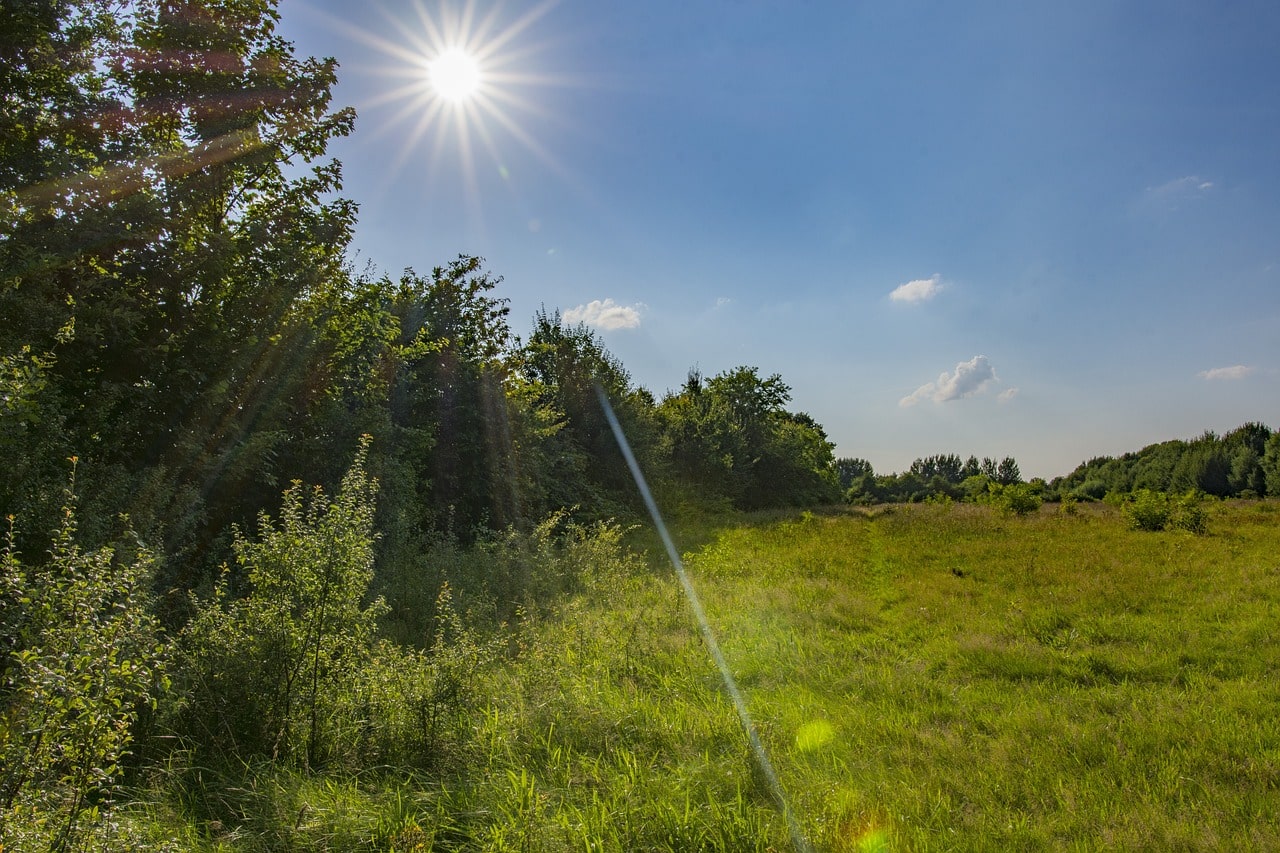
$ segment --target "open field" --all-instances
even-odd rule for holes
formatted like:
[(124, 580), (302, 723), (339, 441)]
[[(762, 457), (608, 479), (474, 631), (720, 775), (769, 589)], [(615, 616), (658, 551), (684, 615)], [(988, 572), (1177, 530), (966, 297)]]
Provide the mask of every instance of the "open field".
[[(1280, 849), (1280, 648), (1274, 640), (1280, 612), (1280, 504), (1246, 502), (1212, 506), (1208, 535), (1131, 532), (1112, 508), (1093, 504), (1069, 516), (1048, 508), (1027, 519), (1005, 518), (985, 506), (919, 506), (754, 519), (690, 532), (689, 569), (801, 827), (816, 850), (1179, 849)], [(429, 781), (378, 775), (337, 781), (282, 775), (259, 803), (260, 832), (251, 820), (235, 833), (195, 832), (187, 840), (206, 849), (786, 850), (788, 829), (752, 764), (744, 736), (672, 573), (659, 565), (655, 547), (652, 569), (636, 562), (585, 575), (587, 588), (557, 611), (527, 620), (501, 664), (473, 675), (485, 710), (456, 719), (449, 770)]]

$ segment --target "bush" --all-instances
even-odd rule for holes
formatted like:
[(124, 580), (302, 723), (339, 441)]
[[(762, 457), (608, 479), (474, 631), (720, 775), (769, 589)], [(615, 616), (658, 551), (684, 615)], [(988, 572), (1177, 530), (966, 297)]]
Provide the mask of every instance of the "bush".
[(336, 708), (346, 699), (371, 652), (378, 616), (385, 610), (381, 599), (364, 604), (373, 573), (373, 522), (376, 482), (368, 478), (363, 467), (369, 442), (366, 438), (332, 503), (317, 487), (305, 502), (299, 482), (286, 491), (278, 521), (262, 515), (258, 540), (253, 542), (237, 532), (234, 549), (239, 565), (247, 571), (250, 594), (239, 600), (230, 600), (230, 572), (226, 569), (211, 601), (197, 603), (197, 614), (181, 637), (180, 673), (185, 699), (175, 722), (178, 730), (195, 738), (194, 746), (214, 747), (219, 752), (240, 757), (266, 756), (293, 759), (313, 768), (332, 752)]
[(1190, 491), (1173, 501), (1173, 507), (1170, 522), (1174, 527), (1199, 535), (1207, 533), (1207, 514), (1198, 494), (1194, 491)]
[(1152, 531), (1164, 530), (1168, 523), (1172, 514), (1172, 508), (1167, 494), (1147, 489), (1140, 489), (1131, 494), (1121, 505), (1121, 510), (1130, 527), (1137, 530)]
[(1122, 511), (1133, 530), (1160, 531), (1170, 526), (1196, 534), (1204, 534), (1207, 529), (1207, 516), (1199, 495), (1194, 491), (1189, 491), (1180, 497), (1172, 498), (1165, 493), (1142, 488), (1132, 494), (1122, 506)]
[(1003, 509), (1020, 517), (1025, 516), (1038, 510), (1042, 502), (1040, 496), (1036, 494), (1032, 487), (1025, 484), (1018, 483), (1010, 485), (1004, 487), (1000, 495), (1000, 504)]
[(73, 489), (68, 489), (62, 522), (46, 563), (26, 566), (16, 553), (12, 528), (0, 559), (0, 740), (0, 851), (102, 849), (111, 825), (103, 819), (131, 741), (137, 714), (163, 683), (163, 652), (144, 592), (150, 580), (152, 556), (139, 545), (121, 551), (107, 546), (86, 554), (77, 544)]
[(1017, 483), (1005, 485), (992, 481), (987, 484), (988, 491), (983, 502), (989, 503), (1004, 513), (1011, 513), (1020, 517), (1024, 517), (1038, 510), (1042, 504), (1041, 498), (1029, 484)]

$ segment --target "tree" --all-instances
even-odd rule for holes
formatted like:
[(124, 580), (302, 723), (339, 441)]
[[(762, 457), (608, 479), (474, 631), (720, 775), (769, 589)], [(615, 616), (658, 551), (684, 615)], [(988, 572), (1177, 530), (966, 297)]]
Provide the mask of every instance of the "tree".
[(874, 473), (871, 463), (864, 459), (843, 457), (835, 460), (833, 466), (842, 489), (847, 491), (865, 475)]
[(808, 414), (787, 412), (783, 405), (790, 400), (790, 389), (777, 374), (761, 378), (757, 368), (743, 366), (724, 372), (706, 381), (694, 370), (680, 393), (667, 395), (658, 409), (664, 444), (676, 470), (690, 474), (697, 483), (745, 508), (823, 503), (839, 499), (840, 491), (831, 445), (821, 427)]
[(915, 460), (910, 467), (909, 471), (924, 480), (928, 481), (938, 478), (947, 483), (955, 484), (963, 481), (965, 468), (958, 456), (953, 454), (940, 454)]
[(1280, 496), (1280, 431), (1271, 435), (1266, 444), (1260, 466), (1264, 473), (1266, 486), (1266, 494), (1274, 496)]
[(565, 325), (558, 311), (549, 312), (544, 308), (535, 313), (533, 333), (516, 356), (516, 374), (526, 384), (533, 406), (552, 417), (559, 426), (547, 439), (544, 451), (550, 466), (539, 474), (550, 510), (580, 506), (585, 513), (600, 518), (616, 514), (621, 508), (638, 505), (638, 494), (597, 396), (597, 386), (607, 395), (634, 453), (650, 480), (661, 481), (652, 396), (642, 389), (633, 388), (630, 375), (594, 331), (584, 324)]
[[(274, 2), (143, 1), (121, 10), (91, 0), (55, 2), (4, 4), (5, 60), (0, 84), (6, 107), (0, 127), (0, 309), (0, 353), (55, 352), (40, 403), (43, 421), (54, 429), (13, 449), (21, 457), (80, 455), (85, 460), (81, 535), (91, 541), (104, 538), (117, 507), (129, 506), (135, 524), (170, 555), (197, 557), (229, 522), (250, 518), (278, 489), (277, 460), (299, 413), (292, 401), (307, 398), (316, 312), (328, 294), (345, 288), (344, 254), (355, 215), (354, 204), (328, 196), (340, 187), (340, 166), (322, 160), (328, 140), (351, 131), (353, 112), (329, 109), (336, 62), (298, 58), (276, 31)], [(47, 470), (29, 467), (0, 491), (0, 511), (27, 515), (47, 509), (59, 487)], [(73, 317), (75, 338), (58, 339)]]
[(1015, 460), (1011, 457), (1006, 457), (1002, 459), (997, 467), (994, 479), (999, 483), (1006, 486), (1021, 482), (1021, 476), (1019, 468)]

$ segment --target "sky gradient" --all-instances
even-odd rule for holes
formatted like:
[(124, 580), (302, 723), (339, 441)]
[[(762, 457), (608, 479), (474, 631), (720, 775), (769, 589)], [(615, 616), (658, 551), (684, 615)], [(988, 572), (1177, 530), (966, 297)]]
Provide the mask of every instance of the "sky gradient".
[[(344, 195), (361, 204), (354, 264), (394, 274), (407, 265), (425, 271), (462, 253), (482, 255), (511, 303), (513, 331), (525, 336), (540, 305), (594, 326), (638, 382), (658, 395), (680, 386), (691, 366), (708, 376), (745, 363), (782, 376), (794, 391), (791, 405), (823, 423), (840, 456), (863, 456), (881, 473), (903, 470), (917, 457), (939, 453), (1018, 458), (1024, 476), (1060, 476), (1088, 458), (1259, 421), (1280, 429), (1280, 5), (1273, 2), (894, 3), (563, 0), (557, 2), (348, 4), (342, 0), (281, 0), (281, 30), (301, 55), (334, 56), (341, 64), (334, 104), (358, 109), (356, 134), (330, 147), (345, 169)], [(460, 37), (481, 55), (482, 93), (462, 111), (440, 106), (424, 69), (435, 51)]]

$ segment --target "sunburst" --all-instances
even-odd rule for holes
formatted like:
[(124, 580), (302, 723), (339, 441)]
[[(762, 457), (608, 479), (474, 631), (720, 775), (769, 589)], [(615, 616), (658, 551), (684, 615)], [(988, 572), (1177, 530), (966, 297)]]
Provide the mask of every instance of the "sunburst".
[(429, 138), (428, 174), (433, 177), (446, 173), (461, 176), (473, 214), (480, 211), (478, 160), (506, 179), (510, 177), (499, 149), (511, 139), (557, 173), (568, 176), (564, 167), (524, 126), (529, 117), (546, 117), (546, 111), (530, 93), (542, 86), (573, 85), (570, 78), (521, 67), (546, 47), (531, 40), (532, 29), (560, 0), (545, 0), (508, 21), (501, 5), (493, 5), (481, 14), (477, 0), (468, 0), (462, 5), (441, 4), (433, 14), (420, 0), (412, 0), (412, 20), (401, 20), (380, 3), (374, 7), (395, 30), (395, 41), (348, 22), (329, 17), (330, 24), (348, 36), (374, 48), (381, 59), (372, 71), (395, 82), (362, 106), (371, 108), (392, 107), (391, 113), (374, 127), (374, 135), (397, 133), (402, 140), (396, 157), (383, 175), (387, 186), (398, 179)]

